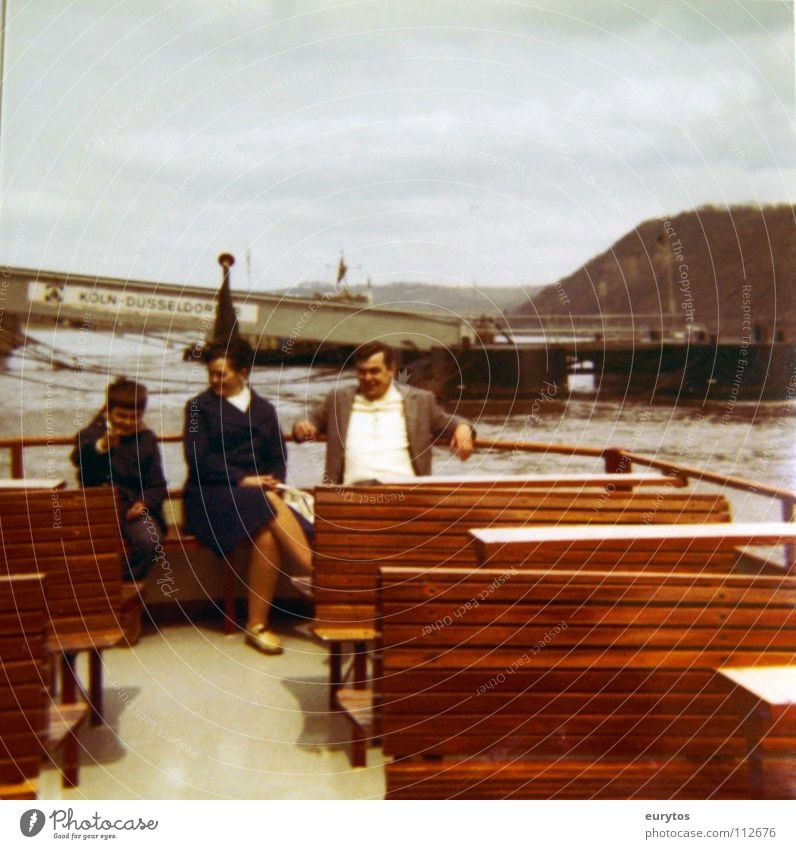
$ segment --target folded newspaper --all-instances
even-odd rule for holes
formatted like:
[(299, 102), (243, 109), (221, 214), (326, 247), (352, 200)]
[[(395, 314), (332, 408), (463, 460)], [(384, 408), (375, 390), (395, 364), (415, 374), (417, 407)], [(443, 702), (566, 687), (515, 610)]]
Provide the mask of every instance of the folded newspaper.
[(309, 493), (303, 490), (292, 487), (285, 484), (280, 484), (275, 488), (280, 492), (285, 503), (309, 522), (314, 523), (315, 516), (314, 509), (314, 497)]

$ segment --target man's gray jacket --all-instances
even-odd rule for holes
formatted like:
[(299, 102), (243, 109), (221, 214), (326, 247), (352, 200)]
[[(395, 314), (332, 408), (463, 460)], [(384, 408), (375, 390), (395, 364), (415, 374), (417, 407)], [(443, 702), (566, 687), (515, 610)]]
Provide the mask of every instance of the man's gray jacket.
[[(432, 447), (436, 438), (444, 436), (450, 438), (458, 425), (470, 423), (460, 417), (449, 415), (440, 408), (431, 392), (398, 383), (393, 383), (402, 396), (410, 456), (413, 468), (417, 475), (430, 475), (432, 466)], [(308, 419), (327, 439), (324, 483), (342, 483), (344, 474), (346, 437), (357, 387), (352, 385), (334, 390), (328, 394), (323, 402), (311, 412)]]

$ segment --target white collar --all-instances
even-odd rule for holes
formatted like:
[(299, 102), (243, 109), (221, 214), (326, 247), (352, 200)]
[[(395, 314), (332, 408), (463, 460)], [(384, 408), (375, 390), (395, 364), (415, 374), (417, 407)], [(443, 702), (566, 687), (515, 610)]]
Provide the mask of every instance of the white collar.
[(249, 385), (244, 385), (243, 389), (235, 395), (226, 397), (225, 400), (244, 413), (248, 411), (251, 400), (251, 391)]

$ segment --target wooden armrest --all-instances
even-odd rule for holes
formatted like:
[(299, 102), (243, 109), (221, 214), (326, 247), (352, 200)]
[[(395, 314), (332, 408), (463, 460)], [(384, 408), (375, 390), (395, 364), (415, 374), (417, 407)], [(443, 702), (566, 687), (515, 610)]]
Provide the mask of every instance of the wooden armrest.
[(358, 689), (341, 688), (336, 695), (337, 704), (357, 725), (365, 731), (370, 732), (374, 728), (373, 699), (373, 691), (369, 689)]
[(343, 626), (339, 627), (331, 626), (318, 626), (311, 628), (312, 633), (320, 640), (324, 642), (340, 642), (344, 641), (361, 642), (375, 640), (379, 633), (374, 628), (351, 628)]
[(81, 702), (71, 704), (51, 704), (49, 708), (49, 725), (46, 746), (49, 750), (57, 748), (63, 742), (67, 735), (75, 730), (85, 719), (88, 715), (88, 704)]

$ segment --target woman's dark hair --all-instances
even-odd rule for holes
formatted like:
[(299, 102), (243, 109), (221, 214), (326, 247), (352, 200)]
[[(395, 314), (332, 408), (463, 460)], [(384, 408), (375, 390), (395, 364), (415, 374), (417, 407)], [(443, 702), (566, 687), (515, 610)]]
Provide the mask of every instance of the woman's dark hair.
[(393, 349), (385, 343), (379, 340), (374, 340), (365, 343), (355, 350), (353, 356), (353, 360), (355, 364), (366, 360), (379, 353), (383, 353), (385, 367), (392, 368), (395, 364), (395, 355)]
[(106, 403), (106, 409), (109, 411), (117, 407), (134, 409), (141, 414), (146, 409), (148, 397), (147, 390), (144, 385), (128, 379), (122, 376), (113, 381), (107, 388)]
[(231, 340), (215, 340), (209, 343), (204, 351), (203, 360), (208, 365), (213, 361), (220, 358), (225, 358), (231, 362), (236, 371), (248, 370), (252, 368), (254, 357), (254, 350), (247, 340), (241, 337), (237, 337)]

